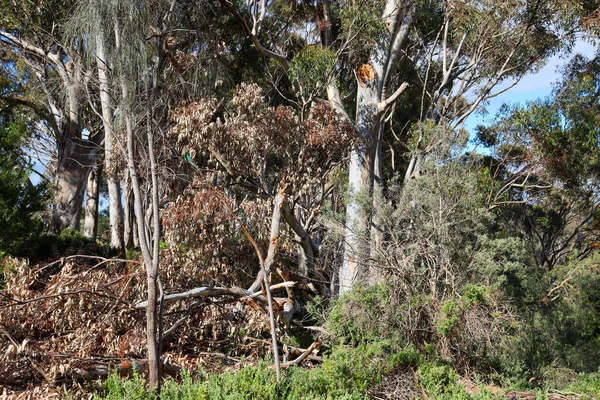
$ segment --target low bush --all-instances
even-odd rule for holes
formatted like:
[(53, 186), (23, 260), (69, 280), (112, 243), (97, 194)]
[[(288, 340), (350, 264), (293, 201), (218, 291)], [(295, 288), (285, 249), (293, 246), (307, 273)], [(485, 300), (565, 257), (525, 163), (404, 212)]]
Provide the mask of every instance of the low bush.
[[(254, 366), (247, 366), (236, 372), (228, 372), (218, 375), (199, 373), (194, 380), (188, 372), (183, 374), (181, 383), (167, 381), (163, 386), (160, 399), (201, 399), (222, 400), (246, 398), (251, 399), (367, 399), (367, 389), (381, 380), (384, 375), (388, 374), (401, 365), (417, 365), (421, 356), (413, 348), (403, 349), (396, 348), (394, 343), (383, 341), (376, 344), (364, 344), (357, 347), (336, 346), (330, 354), (324, 358), (323, 364), (310, 369), (295, 367), (285, 370), (280, 381), (276, 382), (274, 371), (264, 362)], [(97, 399), (112, 399), (133, 398), (145, 400), (155, 398), (146, 388), (143, 379), (138, 376), (131, 379), (122, 379), (113, 374), (104, 384), (102, 394)]]

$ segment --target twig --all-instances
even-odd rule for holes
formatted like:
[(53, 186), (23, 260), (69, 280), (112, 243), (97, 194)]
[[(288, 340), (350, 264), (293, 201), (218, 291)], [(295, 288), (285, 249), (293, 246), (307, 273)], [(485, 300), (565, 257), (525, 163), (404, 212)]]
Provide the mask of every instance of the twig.
[(0, 309), (3, 309), (19, 305), (25, 305), (34, 302), (55, 298), (85, 293), (94, 295), (106, 298), (117, 301), (130, 307), (133, 305), (126, 301), (107, 294), (94, 291), (94, 290), (81, 289), (69, 292), (65, 292), (53, 295), (41, 296), (33, 299), (21, 301), (16, 299), (14, 303), (1, 306)]
[[(51, 384), (54, 383), (52, 379), (36, 364), (30, 356), (25, 353), (25, 356), (31, 365), (33, 369), (34, 369), (40, 374), (41, 374), (46, 381)], [(19, 348), (20, 346), (16, 341), (9, 333), (6, 329), (0, 327), (0, 332), (1, 332), (11, 341), (13, 345)]]

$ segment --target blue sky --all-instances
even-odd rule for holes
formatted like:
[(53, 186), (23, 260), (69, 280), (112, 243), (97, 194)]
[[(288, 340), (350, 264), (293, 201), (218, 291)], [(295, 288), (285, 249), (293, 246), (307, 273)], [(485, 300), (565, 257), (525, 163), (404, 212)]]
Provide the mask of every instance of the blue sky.
[[(489, 123), (493, 118), (500, 107), (505, 103), (509, 103), (513, 104), (517, 103), (524, 104), (529, 101), (545, 97), (551, 94), (553, 84), (560, 78), (560, 68), (566, 64), (577, 53), (592, 57), (596, 50), (596, 46), (583, 40), (579, 40), (574, 47), (572, 52), (567, 54), (560, 54), (549, 59), (545, 66), (537, 72), (525, 75), (517, 85), (511, 88), (497, 97), (493, 98), (486, 107), (487, 114), (475, 113), (468, 118), (465, 124), (465, 128), (471, 132), (476, 125)], [(506, 87), (510, 83), (506, 83), (501, 87)]]

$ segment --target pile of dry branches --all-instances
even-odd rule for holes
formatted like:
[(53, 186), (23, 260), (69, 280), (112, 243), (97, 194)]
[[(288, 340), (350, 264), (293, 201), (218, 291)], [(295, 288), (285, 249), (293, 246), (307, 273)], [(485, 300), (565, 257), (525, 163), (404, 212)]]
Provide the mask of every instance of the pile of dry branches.
[[(5, 286), (0, 292), (0, 368), (0, 386), (4, 388), (4, 395), (40, 396), (48, 397), (61, 391), (60, 385), (70, 387), (73, 383), (104, 377), (113, 369), (126, 376), (134, 370), (144, 371), (145, 345), (144, 320), (145, 271), (139, 261), (106, 259), (93, 256), (70, 256), (55, 261), (30, 266), (26, 260), (8, 259), (4, 261)], [(180, 367), (196, 368), (200, 363), (208, 370), (219, 371), (228, 366), (240, 367), (241, 356), (248, 362), (262, 356), (269, 350), (264, 341), (269, 335), (266, 301), (260, 292), (253, 295), (238, 287), (207, 287), (185, 292), (193, 285), (192, 278), (184, 281), (177, 273), (177, 264), (165, 264), (161, 272), (161, 279), (166, 291), (181, 293), (165, 302), (163, 355), (165, 374), (175, 374)], [(240, 304), (250, 305), (240, 312)], [(287, 285), (273, 285), (272, 290)]]

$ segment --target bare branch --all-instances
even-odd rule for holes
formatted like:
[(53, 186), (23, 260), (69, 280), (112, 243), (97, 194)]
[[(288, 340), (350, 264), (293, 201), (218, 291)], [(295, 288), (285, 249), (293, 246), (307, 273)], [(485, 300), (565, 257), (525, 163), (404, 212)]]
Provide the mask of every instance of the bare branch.
[(246, 22), (242, 16), (232, 7), (231, 3), (226, 0), (218, 0), (240, 23), (247, 36), (249, 37), (259, 52), (265, 56), (274, 59), (280, 63), (286, 71), (289, 67), (289, 62), (287, 58), (283, 55), (272, 51), (268, 49), (261, 43), (253, 32), (248, 26)]
[(389, 106), (393, 105), (402, 94), (409, 86), (408, 82), (403, 82), (400, 86), (388, 99), (381, 101), (378, 105), (378, 110), (380, 113), (384, 113), (388, 108)]

